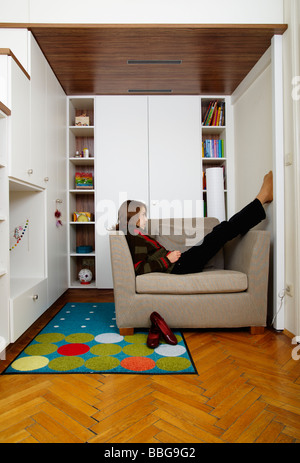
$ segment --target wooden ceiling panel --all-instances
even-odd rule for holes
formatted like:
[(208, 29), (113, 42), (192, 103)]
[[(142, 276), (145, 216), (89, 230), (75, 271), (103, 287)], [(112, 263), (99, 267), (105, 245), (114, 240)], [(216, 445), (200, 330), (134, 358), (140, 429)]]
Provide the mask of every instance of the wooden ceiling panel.
[[(283, 34), (287, 25), (88, 25), (34, 25), (29, 27), (67, 95), (128, 95), (130, 89), (146, 93), (158, 93), (164, 90), (176, 94), (231, 94), (271, 44), (271, 40), (274, 34)], [(181, 64), (127, 64), (127, 60), (181, 60)]]

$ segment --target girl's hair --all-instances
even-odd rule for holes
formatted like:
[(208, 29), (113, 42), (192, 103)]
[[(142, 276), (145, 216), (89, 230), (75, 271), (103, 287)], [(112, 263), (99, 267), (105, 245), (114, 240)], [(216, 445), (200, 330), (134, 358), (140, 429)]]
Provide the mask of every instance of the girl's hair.
[(134, 229), (138, 226), (139, 216), (140, 211), (144, 208), (147, 210), (146, 205), (140, 201), (130, 200), (126, 200), (120, 207), (118, 213), (118, 222), (116, 226), (116, 230), (120, 230), (127, 234), (127, 232), (132, 233)]

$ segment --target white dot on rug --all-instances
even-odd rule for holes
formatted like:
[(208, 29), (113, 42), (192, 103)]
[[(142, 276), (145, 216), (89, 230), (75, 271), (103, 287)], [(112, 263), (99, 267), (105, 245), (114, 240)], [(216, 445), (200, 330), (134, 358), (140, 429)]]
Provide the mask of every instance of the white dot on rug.
[(162, 356), (170, 357), (174, 357), (179, 356), (185, 353), (186, 352), (186, 348), (183, 346), (177, 345), (173, 346), (171, 345), (163, 344), (156, 348), (154, 352)]
[(98, 334), (95, 338), (95, 341), (99, 343), (116, 343), (121, 342), (124, 338), (124, 337), (118, 334), (114, 333), (104, 333), (99, 335)]

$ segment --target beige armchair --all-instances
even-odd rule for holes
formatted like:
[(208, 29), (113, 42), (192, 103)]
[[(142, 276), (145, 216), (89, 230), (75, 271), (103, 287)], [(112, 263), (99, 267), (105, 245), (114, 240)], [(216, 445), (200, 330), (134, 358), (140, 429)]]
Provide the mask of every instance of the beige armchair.
[[(228, 242), (224, 247), (208, 264), (202, 273), (179, 275), (154, 272), (136, 277), (131, 256), (125, 236), (122, 232), (110, 232), (110, 244), (117, 326), (123, 335), (133, 333), (134, 328), (148, 328), (150, 324), (149, 316), (153, 310), (159, 312), (171, 328), (223, 328), (250, 327), (253, 334), (263, 332), (267, 316), (267, 301), (269, 266), (270, 233), (266, 231), (252, 230), (245, 235)], [(178, 249), (182, 251), (188, 248), (185, 241), (190, 238), (195, 227), (196, 219), (192, 219), (191, 230), (186, 230), (181, 219), (173, 219), (168, 236), (160, 232), (163, 228), (163, 220), (148, 221), (152, 236), (168, 249)], [(215, 218), (205, 218), (200, 221), (206, 235), (218, 222)], [(184, 228), (184, 232), (177, 234), (176, 230)]]

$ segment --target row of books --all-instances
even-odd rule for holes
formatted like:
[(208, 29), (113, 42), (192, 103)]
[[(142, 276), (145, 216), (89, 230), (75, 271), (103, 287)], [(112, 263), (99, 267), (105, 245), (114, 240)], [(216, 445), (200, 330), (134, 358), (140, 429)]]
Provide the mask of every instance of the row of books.
[(205, 113), (202, 123), (203, 126), (225, 126), (225, 103), (223, 102), (218, 102), (218, 100), (214, 101), (211, 101)]
[(222, 139), (207, 139), (202, 142), (202, 157), (205, 158), (224, 158), (224, 140)]

